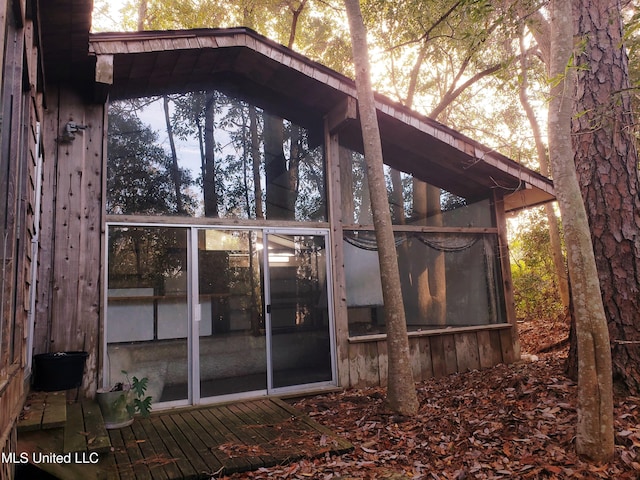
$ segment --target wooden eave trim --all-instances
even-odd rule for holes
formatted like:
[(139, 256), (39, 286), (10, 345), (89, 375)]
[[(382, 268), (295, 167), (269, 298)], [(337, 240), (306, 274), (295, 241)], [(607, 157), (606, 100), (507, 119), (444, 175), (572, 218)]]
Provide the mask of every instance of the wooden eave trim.
[(102, 84), (111, 85), (113, 84), (113, 55), (101, 55), (96, 57), (95, 76), (95, 81)]
[(358, 117), (357, 105), (357, 101), (354, 97), (348, 96), (332, 108), (326, 116), (328, 130), (330, 134), (338, 133), (343, 126), (348, 123), (353, 121), (357, 121)]
[(530, 170), (509, 158), (443, 125), (434, 125), (435, 121), (415, 113), (411, 114), (402, 106), (396, 107), (378, 99), (375, 104), (379, 111), (436, 139), (470, 157), (498, 169), (512, 177), (520, 180), (523, 184), (521, 188), (525, 188), (525, 183), (538, 188), (554, 196), (553, 185), (552, 181), (537, 173)]
[(97, 56), (107, 54), (115, 55), (139, 53), (146, 53), (203, 48), (243, 47), (251, 50), (300, 73), (339, 90), (346, 94), (356, 98), (356, 89), (352, 81), (327, 67), (285, 47), (269, 40), (247, 29), (237, 30), (233, 28), (230, 32), (220, 33), (215, 31), (192, 31), (180, 32), (176, 31), (162, 32), (143, 32), (147, 35), (133, 35), (139, 32), (132, 32), (128, 34), (108, 35), (94, 34), (90, 36), (90, 53)]

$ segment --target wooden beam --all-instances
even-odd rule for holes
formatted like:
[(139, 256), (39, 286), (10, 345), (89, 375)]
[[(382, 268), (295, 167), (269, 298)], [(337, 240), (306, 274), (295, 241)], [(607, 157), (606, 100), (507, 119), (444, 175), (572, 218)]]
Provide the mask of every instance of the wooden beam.
[(353, 121), (357, 121), (357, 100), (353, 97), (347, 97), (332, 109), (326, 116), (328, 128), (330, 133), (333, 134), (337, 132), (347, 123)]
[(95, 78), (96, 82), (111, 85), (113, 84), (113, 55), (97, 55), (96, 60), (96, 67)]
[(95, 79), (93, 97), (94, 102), (98, 104), (102, 104), (106, 103), (108, 97), (113, 83), (113, 77), (114, 73), (113, 68), (113, 55), (97, 55), (96, 58), (95, 75)]

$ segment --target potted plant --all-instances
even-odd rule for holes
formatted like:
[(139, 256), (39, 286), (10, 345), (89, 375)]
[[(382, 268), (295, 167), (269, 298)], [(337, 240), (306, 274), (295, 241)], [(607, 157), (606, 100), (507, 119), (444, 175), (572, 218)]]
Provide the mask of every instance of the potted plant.
[(126, 382), (119, 382), (109, 389), (99, 389), (96, 394), (96, 400), (100, 408), (107, 429), (115, 429), (124, 427), (129, 425), (133, 422), (135, 414), (139, 414), (143, 417), (148, 417), (151, 411), (152, 397), (145, 394), (148, 386), (148, 377), (139, 378), (133, 375), (130, 380), (127, 371), (122, 371), (126, 378)]

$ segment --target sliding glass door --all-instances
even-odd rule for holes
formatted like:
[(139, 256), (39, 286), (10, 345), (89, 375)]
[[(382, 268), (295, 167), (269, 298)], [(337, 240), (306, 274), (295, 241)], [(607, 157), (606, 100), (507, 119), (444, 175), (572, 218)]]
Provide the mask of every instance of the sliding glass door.
[(321, 382), (331, 382), (333, 378), (332, 355), (332, 331), (328, 306), (329, 302), (327, 276), (326, 236), (322, 234), (308, 234), (269, 232), (266, 236), (269, 253), (267, 259), (266, 305), (269, 349), (269, 373), (270, 387), (274, 390)]
[(263, 262), (263, 236), (260, 230), (238, 230), (202, 229), (197, 232), (197, 296), (200, 331), (198, 346), (198, 373), (195, 379), (199, 386), (199, 397), (204, 398), (252, 392), (267, 391), (267, 374), (266, 335), (264, 323)]
[(326, 231), (139, 226), (117, 226), (109, 226), (106, 333), (105, 385), (124, 380), (121, 371), (150, 378), (155, 404), (159, 406), (198, 403), (236, 397), (302, 390), (312, 385), (333, 384), (335, 378), (334, 349)]

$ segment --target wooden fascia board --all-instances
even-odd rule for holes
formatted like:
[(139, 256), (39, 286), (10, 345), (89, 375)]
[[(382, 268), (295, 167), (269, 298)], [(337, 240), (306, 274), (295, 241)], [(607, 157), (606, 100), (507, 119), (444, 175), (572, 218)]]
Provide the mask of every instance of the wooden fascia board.
[(542, 205), (555, 200), (555, 197), (551, 196), (544, 192), (536, 188), (529, 188), (504, 196), (504, 208), (506, 213), (513, 213), (524, 209)]
[(107, 100), (111, 86), (113, 85), (113, 55), (96, 55), (95, 76), (95, 80), (93, 98), (96, 103), (103, 103)]
[[(169, 39), (155, 38), (150, 32), (145, 35), (135, 35), (140, 32), (126, 34), (107, 36), (94, 35), (90, 41), (91, 46), (90, 51), (95, 54), (110, 54), (143, 53), (166, 51), (169, 44), (175, 50), (186, 49), (183, 40), (187, 38), (197, 39), (198, 47), (204, 48), (244, 47), (297, 71), (302, 74), (339, 90), (355, 98), (357, 93), (353, 82), (339, 74), (285, 47), (261, 38), (254, 34), (233, 31), (229, 34), (213, 33), (204, 36), (186, 32), (174, 33)], [(158, 36), (162, 37), (161, 32), (155, 32)]]

